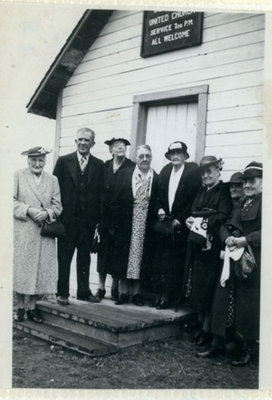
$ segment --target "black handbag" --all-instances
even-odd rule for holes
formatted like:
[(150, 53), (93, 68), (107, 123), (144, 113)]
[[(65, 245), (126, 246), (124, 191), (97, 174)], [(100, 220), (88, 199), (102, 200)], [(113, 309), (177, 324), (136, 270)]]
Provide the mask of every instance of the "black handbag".
[(153, 231), (161, 235), (166, 236), (170, 236), (172, 235), (174, 231), (171, 217), (165, 216), (165, 218), (161, 221), (157, 221), (155, 222), (153, 227)]
[(61, 221), (58, 219), (55, 220), (55, 221), (51, 223), (46, 221), (43, 222), (40, 233), (42, 235), (41, 236), (53, 238), (61, 238), (65, 237), (66, 233), (65, 228)]
[(238, 261), (236, 261), (234, 265), (234, 269), (236, 277), (240, 280), (244, 280), (248, 278), (256, 267), (256, 261), (251, 248), (249, 245), (245, 248), (245, 250), (241, 257)]

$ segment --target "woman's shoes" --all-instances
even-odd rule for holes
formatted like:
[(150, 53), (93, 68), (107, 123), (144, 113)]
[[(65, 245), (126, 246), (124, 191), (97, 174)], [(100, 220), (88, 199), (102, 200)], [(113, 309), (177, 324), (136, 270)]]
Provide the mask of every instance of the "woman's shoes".
[(233, 365), (231, 366), (243, 366), (248, 364), (251, 358), (250, 354), (249, 353), (245, 353), (245, 354), (239, 356), (233, 360), (231, 364)]
[(129, 297), (129, 296), (125, 294), (121, 294), (115, 303), (117, 305), (122, 305), (126, 303), (128, 303)]
[(210, 332), (206, 332), (202, 330), (196, 335), (196, 339), (195, 341), (196, 345), (200, 347), (200, 346), (204, 346), (208, 344), (212, 341), (213, 337), (213, 336)]
[(36, 323), (42, 323), (43, 321), (43, 319), (41, 317), (40, 311), (36, 309), (31, 309), (33, 310), (28, 310), (27, 312), (27, 316), (28, 320), (32, 321)]
[(15, 315), (14, 316), (14, 320), (17, 322), (22, 322), (24, 321), (25, 309), (23, 308), (18, 308)]
[(99, 299), (100, 299), (100, 301), (105, 297), (106, 291), (105, 289), (101, 289), (99, 288), (96, 293), (95, 296), (96, 297)]
[(112, 289), (111, 292), (111, 300), (116, 301), (117, 301), (119, 296), (118, 289), (117, 287), (116, 289)]
[(144, 306), (144, 302), (142, 296), (143, 295), (137, 294), (133, 296), (132, 299), (132, 303), (138, 306)]

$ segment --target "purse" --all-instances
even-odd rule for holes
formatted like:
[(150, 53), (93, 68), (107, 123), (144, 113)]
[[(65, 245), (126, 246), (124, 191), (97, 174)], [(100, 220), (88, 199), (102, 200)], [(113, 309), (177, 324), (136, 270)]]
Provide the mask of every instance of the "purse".
[(250, 245), (248, 245), (239, 260), (235, 262), (234, 269), (236, 277), (240, 280), (243, 280), (248, 278), (256, 267), (256, 261)]
[(164, 236), (168, 236), (172, 235), (174, 231), (171, 217), (166, 216), (163, 221), (157, 221), (155, 222), (153, 227), (153, 231), (159, 234)]
[(46, 221), (43, 222), (40, 233), (42, 235), (41, 236), (53, 238), (61, 238), (65, 237), (66, 233), (65, 228), (61, 221), (58, 219), (55, 220), (55, 221), (51, 223)]

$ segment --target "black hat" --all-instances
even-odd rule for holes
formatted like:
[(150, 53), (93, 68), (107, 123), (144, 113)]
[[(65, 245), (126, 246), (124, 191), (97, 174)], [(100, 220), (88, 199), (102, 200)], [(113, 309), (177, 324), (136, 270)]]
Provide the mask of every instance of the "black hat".
[(221, 168), (223, 164), (222, 158), (217, 159), (215, 156), (203, 156), (200, 162), (200, 168), (203, 169), (212, 165), (217, 165), (221, 170)]
[(262, 163), (253, 161), (246, 166), (243, 172), (243, 179), (251, 178), (256, 177), (262, 177), (263, 173), (263, 167)]
[(229, 183), (235, 183), (240, 184), (238, 183), (242, 184), (243, 182), (243, 174), (240, 172), (235, 172), (231, 177)]
[(113, 145), (113, 143), (118, 141), (123, 142), (126, 146), (130, 145), (130, 143), (127, 139), (123, 138), (115, 138), (113, 137), (112, 139), (104, 141), (106, 142), (103, 142), (109, 146)]
[(189, 155), (187, 151), (187, 147), (185, 143), (180, 141), (175, 141), (169, 145), (168, 150), (165, 154), (165, 157), (168, 159), (170, 159), (170, 155), (175, 151), (179, 151), (183, 153), (184, 154), (186, 158), (184, 159), (188, 159), (189, 157)]
[(38, 147), (29, 148), (31, 149), (25, 151), (20, 154), (22, 155), (26, 155), (30, 157), (33, 156), (39, 156), (48, 154), (52, 151), (50, 150), (40, 146), (36, 146)]

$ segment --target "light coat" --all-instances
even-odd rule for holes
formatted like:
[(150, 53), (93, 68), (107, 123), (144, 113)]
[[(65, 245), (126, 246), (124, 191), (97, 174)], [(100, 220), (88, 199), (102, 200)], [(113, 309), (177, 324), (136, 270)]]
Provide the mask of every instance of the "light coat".
[(31, 206), (37, 208), (43, 208), (48, 212), (50, 222), (62, 213), (62, 209), (59, 186), (57, 178), (43, 171), (39, 185), (36, 181), (33, 174), (26, 168), (16, 172), (14, 182), (14, 285), (14, 289), (17, 293), (33, 295), (36, 294), (48, 294), (56, 292), (57, 270), (55, 239), (40, 236), (41, 227), (32, 220), (27, 214), (28, 208)]

